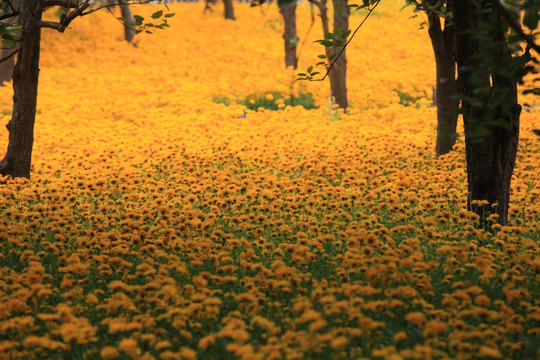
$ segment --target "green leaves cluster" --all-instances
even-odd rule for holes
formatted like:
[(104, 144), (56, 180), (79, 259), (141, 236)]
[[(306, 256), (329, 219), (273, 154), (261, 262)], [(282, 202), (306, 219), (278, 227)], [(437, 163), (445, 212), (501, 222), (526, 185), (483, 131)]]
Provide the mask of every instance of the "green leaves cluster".
[(0, 23), (0, 36), (3, 42), (4, 42), (12, 46), (14, 46), (16, 41), (13, 35), (14, 34), (22, 30), (21, 29), (21, 28), (13, 24), (7, 23)]
[[(160, 29), (168, 28), (169, 24), (167, 23), (167, 19), (172, 17), (176, 14), (172, 13), (165, 13), (164, 15), (163, 9), (155, 12), (151, 15), (151, 19), (149, 23), (148, 19), (146, 22), (144, 17), (139, 15), (135, 15), (133, 16), (135, 23), (133, 24), (135, 33), (138, 34), (144, 31), (149, 34), (152, 34), (151, 28)], [(126, 19), (122, 18), (118, 18), (125, 23), (126, 23)], [(156, 22), (151, 22), (154, 20), (160, 20), (162, 23)]]
[[(320, 74), (320, 72), (314, 71), (314, 66), (309, 66), (305, 73), (297, 73), (298, 78), (296, 80), (320, 81), (324, 80), (329, 73), (333, 66), (357, 32), (377, 6), (381, 0), (362, 0), (363, 4), (349, 4), (348, 6), (355, 11), (365, 9), (368, 11), (363, 20), (351, 35), (351, 30), (344, 31), (337, 29), (333, 32), (327, 32), (324, 39), (314, 41), (314, 43), (319, 43), (325, 47), (325, 54), (318, 55), (318, 58), (327, 61), (321, 61), (315, 64), (315, 67), (321, 66), (325, 66), (325, 75), (319, 79), (314, 79), (314, 76)], [(334, 49), (341, 47), (341, 50), (337, 51), (330, 51), (330, 48)]]
[[(348, 30), (342, 33), (341, 29), (338, 29), (334, 32), (327, 32), (325, 35), (325, 39), (319, 40), (314, 41), (314, 43), (318, 43), (322, 45), (326, 48), (340, 47), (344, 47), (346, 45), (348, 36), (351, 34), (351, 30)], [(338, 57), (338, 53), (334, 53), (328, 56), (324, 54), (318, 55), (318, 58), (325, 61), (320, 61), (313, 66), (308, 67), (305, 73), (298, 73), (297, 76), (298, 76), (297, 80), (307, 80), (312, 81), (314, 76), (321, 73), (318, 71), (313, 71), (315, 67), (323, 66), (327, 69), (324, 71), (328, 71), (330, 65), (329, 63), (333, 61)]]
[(344, 46), (346, 43), (347, 38), (350, 34), (352, 30), (348, 30), (342, 33), (341, 34), (341, 29), (338, 29), (334, 32), (327, 32), (325, 35), (325, 39), (323, 40), (317, 40), (313, 42), (315, 43), (319, 43), (322, 45), (326, 47), (331, 47)]
[(539, 21), (540, 13), (540, 2), (537, 0), (525, 0), (522, 5), (523, 15), (522, 21), (524, 25), (532, 31), (537, 29)]
[[(312, 78), (316, 75), (320, 74), (321, 73), (317, 71), (313, 71), (314, 67), (312, 66), (311, 66), (307, 68), (306, 73), (297, 73), (298, 78), (296, 80), (308, 80), (310, 81), (314, 79)], [(316, 65), (322, 64), (325, 64), (325, 62), (320, 62)]]
[(362, 4), (351, 4), (347, 5), (352, 9), (350, 10), (356, 11), (364, 9), (370, 9), (370, 7), (375, 5), (380, 1), (378, 0), (362, 0)]

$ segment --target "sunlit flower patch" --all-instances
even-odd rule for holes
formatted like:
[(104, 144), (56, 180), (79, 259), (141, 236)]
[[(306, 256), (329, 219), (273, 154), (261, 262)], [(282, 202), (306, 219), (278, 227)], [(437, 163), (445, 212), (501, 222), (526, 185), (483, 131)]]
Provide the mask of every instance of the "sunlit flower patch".
[[(477, 216), (466, 211), (466, 179), (463, 137), (459, 138), (454, 152), (435, 160), (435, 111), (430, 102), (435, 71), (428, 36), (399, 4), (386, 4), (363, 28), (348, 52), (350, 110), (345, 114), (330, 105), (328, 83), (294, 83), (293, 91), (311, 93), (318, 108), (307, 110), (300, 106), (281, 106), (279, 111), (246, 109), (239, 98), (257, 94), (269, 101), (280, 101), (271, 94), (289, 94), (294, 71), (284, 69), (279, 13), (275, 4), (256, 9), (235, 2), (236, 22), (223, 20), (220, 7), (203, 15), (204, 3), (170, 4), (176, 16), (170, 19), (171, 29), (151, 35), (137, 35), (135, 47), (124, 42), (118, 22), (106, 12), (83, 19), (63, 35), (44, 31), (32, 180), (15, 179), (0, 185), (0, 359), (350, 359), (539, 358), (540, 211), (540, 142), (531, 129), (540, 128), (539, 110), (523, 112), (520, 146), (512, 189), (509, 226), (493, 225), (493, 234), (476, 228)], [(316, 23), (301, 53), (300, 68), (314, 62), (321, 50), (311, 43), (321, 34)], [(0, 107), (4, 123), (10, 119), (11, 88), (0, 88)], [(305, 36), (310, 22), (308, 6), (298, 8), (299, 36)], [(7, 146), (7, 131), (1, 126), (0, 149)], [(228, 107), (213, 100), (228, 96), (233, 100)], [(408, 94), (415, 106), (406, 106), (399, 94)], [(155, 9), (140, 8), (134, 13), (151, 14)], [(362, 18), (351, 16), (351, 27)]]

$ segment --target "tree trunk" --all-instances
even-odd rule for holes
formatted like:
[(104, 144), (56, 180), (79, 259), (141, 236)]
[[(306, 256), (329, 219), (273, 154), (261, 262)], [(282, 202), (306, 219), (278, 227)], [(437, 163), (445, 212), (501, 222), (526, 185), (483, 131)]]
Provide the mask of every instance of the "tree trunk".
[[(457, 42), (456, 55), (462, 100), (462, 107), (465, 129), (465, 141), (469, 197), (468, 209), (477, 213), (481, 219), (481, 224), (485, 226), (484, 219), (491, 214), (498, 214), (498, 223), (507, 224), (511, 179), (515, 163), (518, 143), (521, 106), (517, 102), (517, 87), (512, 68), (508, 65), (512, 63), (511, 50), (506, 43), (504, 29), (498, 18), (496, 10), (487, 9), (487, 0), (475, 5), (469, 0), (454, 0), (454, 17), (457, 34)], [(483, 138), (474, 135), (479, 129), (488, 133)], [(487, 200), (487, 204), (478, 204), (482, 200)]]
[[(347, 67), (346, 51), (344, 51), (334, 65), (329, 75), (331, 86), (331, 94), (340, 108), (346, 110), (348, 106), (347, 91), (346, 81)], [(334, 33), (338, 32), (342, 34), (349, 30), (349, 19), (350, 11), (347, 0), (333, 0), (334, 16)], [(344, 47), (339, 45), (332, 47), (331, 54), (338, 54)], [(343, 45), (346, 40), (343, 40)]]
[(283, 17), (285, 27), (283, 37), (284, 41), (285, 55), (285, 63), (286, 67), (292, 66), (294, 70), (297, 69), (297, 48), (298, 40), (296, 28), (296, 9), (297, 5), (296, 1), (293, 1), (281, 4), (280, 6), (280, 11)]
[(19, 18), (19, 25), (22, 29), (23, 39), (22, 48), (19, 53), (13, 73), (14, 104), (12, 117), (7, 126), (9, 133), (9, 141), (6, 155), (0, 162), (0, 174), (15, 177), (30, 177), (30, 171), (37, 97), (39, 70), (40, 41), (41, 29), (36, 22), (41, 20), (42, 9), (40, 0), (22, 0), (21, 11)]
[[(4, 86), (4, 82), (8, 82), (11, 80), (15, 63), (15, 55), (0, 64), (0, 86)], [(6, 43), (2, 42), (2, 50), (0, 58), (1, 59), (8, 57), (15, 49), (15, 48)]]
[[(329, 74), (331, 89), (331, 96), (333, 100), (340, 107), (346, 110), (348, 103), (347, 99), (346, 76), (346, 67), (347, 63), (345, 51), (332, 68)], [(347, 4), (347, 0), (334, 0), (334, 34), (338, 28), (342, 33), (348, 30), (348, 21), (350, 12)], [(325, 35), (329, 32), (327, 0), (309, 0), (319, 8), (323, 32)], [(334, 46), (332, 47), (325, 47), (326, 60), (331, 64), (333, 60), (330, 60), (334, 54), (338, 54), (344, 46)]]
[(456, 77), (456, 66), (454, 54), (456, 39), (455, 26), (449, 24), (449, 20), (445, 20), (444, 31), (441, 27), (440, 16), (432, 12), (428, 12), (429, 23), (429, 27), (428, 31), (431, 41), (436, 63), (436, 85), (435, 102), (437, 106), (437, 130), (436, 153), (437, 157), (446, 154), (451, 151), (455, 143), (457, 135), (456, 131), (457, 125), (459, 102), (459, 88)]
[(125, 0), (119, 0), (121, 15), (124, 20), (125, 40), (130, 43), (133, 41), (135, 34), (134, 28), (135, 24), (135, 21), (133, 17), (129, 6)]
[(235, 20), (233, 1), (234, 0), (224, 0), (224, 13), (225, 19), (228, 19)]

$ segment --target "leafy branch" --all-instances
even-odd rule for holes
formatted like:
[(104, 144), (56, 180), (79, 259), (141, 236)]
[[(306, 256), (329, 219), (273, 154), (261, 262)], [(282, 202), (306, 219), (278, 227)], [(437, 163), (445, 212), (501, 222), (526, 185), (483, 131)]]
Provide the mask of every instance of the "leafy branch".
[[(319, 59), (325, 59), (331, 64), (329, 65), (325, 62), (318, 62), (314, 67), (324, 65), (326, 68), (326, 73), (322, 78), (314, 79), (314, 76), (321, 74), (317, 71), (313, 71), (314, 66), (310, 66), (305, 73), (298, 73), (297, 76), (300, 76), (295, 80), (321, 81), (325, 80), (336, 63), (358, 31), (363, 25), (367, 19), (379, 4), (381, 0), (363, 0), (363, 5), (352, 4), (348, 6), (352, 8), (356, 11), (367, 8), (368, 12), (360, 24), (356, 28), (348, 40), (343, 44), (344, 40), (351, 34), (351, 29), (341, 34), (338, 32), (334, 33), (326, 32), (324, 40), (316, 40), (315, 43), (319, 43), (327, 48), (327, 49), (336, 46), (343, 46), (339, 53), (332, 55), (331, 56), (327, 50), (325, 55), (319, 55)], [(324, 4), (316, 0), (308, 0), (312, 3), (316, 5), (321, 9)]]

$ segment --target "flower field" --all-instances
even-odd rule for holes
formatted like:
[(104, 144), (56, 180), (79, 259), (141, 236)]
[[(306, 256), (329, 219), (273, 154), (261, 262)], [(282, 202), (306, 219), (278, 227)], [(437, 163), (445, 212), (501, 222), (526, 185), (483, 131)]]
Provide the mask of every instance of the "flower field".
[[(476, 228), (477, 216), (466, 211), (467, 189), (463, 135), (459, 139), (454, 152), (435, 160), (436, 109), (432, 106), (435, 66), (427, 31), (418, 29), (419, 20), (399, 2), (388, 1), (369, 18), (347, 51), (350, 108), (346, 114), (330, 105), (328, 82), (295, 82), (296, 71), (284, 68), (281, 16), (275, 4), (255, 8), (235, 2), (236, 21), (223, 20), (221, 3), (203, 15), (204, 3), (170, 4), (170, 28), (136, 36), (134, 46), (124, 42), (122, 26), (106, 10), (76, 21), (63, 35), (44, 29), (32, 175), (31, 180), (5, 180), (0, 186), (0, 359), (535, 359), (540, 358), (540, 139), (531, 130), (540, 128), (540, 109), (522, 112), (520, 144), (513, 181), (509, 226), (492, 225), (493, 233)], [(318, 19), (310, 29), (310, 8), (304, 4), (297, 9), (301, 52), (298, 73), (316, 62), (323, 49), (312, 41), (322, 37)], [(11, 119), (12, 88), (0, 87), (0, 149), (7, 149), (8, 134), (4, 125)], [(290, 105), (291, 96), (301, 99), (310, 96), (316, 109)], [(133, 12), (148, 17), (163, 6), (134, 7)], [(353, 14), (350, 27), (357, 26), (363, 18)], [(534, 97), (522, 99), (531, 106), (540, 104)], [(279, 110), (256, 107), (266, 101)]]

